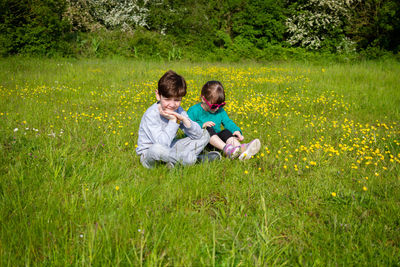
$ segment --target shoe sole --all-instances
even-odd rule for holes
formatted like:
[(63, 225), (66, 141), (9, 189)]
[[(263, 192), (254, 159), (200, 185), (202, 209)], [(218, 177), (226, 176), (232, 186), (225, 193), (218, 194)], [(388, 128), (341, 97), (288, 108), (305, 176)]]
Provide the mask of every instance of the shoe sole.
[(222, 157), (220, 153), (216, 151), (212, 151), (205, 154), (199, 155), (197, 162), (203, 163), (206, 162), (211, 162), (217, 160), (221, 160)]
[(210, 151), (212, 152), (208, 152), (208, 161), (211, 162), (217, 160), (221, 160), (222, 157), (220, 153), (216, 151)]
[(259, 152), (261, 145), (260, 140), (258, 139), (254, 139), (254, 140), (250, 142), (246, 150), (239, 156), (239, 160), (245, 160), (249, 159), (253, 156)]

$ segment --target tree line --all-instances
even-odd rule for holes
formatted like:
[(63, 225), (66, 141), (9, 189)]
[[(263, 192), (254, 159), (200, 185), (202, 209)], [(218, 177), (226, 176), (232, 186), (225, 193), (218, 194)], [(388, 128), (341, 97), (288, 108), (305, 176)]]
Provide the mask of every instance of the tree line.
[(265, 59), (325, 54), (345, 55), (360, 54), (372, 58), (389, 53), (398, 55), (400, 48), (400, 1), (396, 0), (227, 0), (68, 0), (0, 0), (0, 54), (4, 56), (16, 54), (75, 56), (101, 56), (118, 55), (126, 57), (150, 57), (174, 60), (183, 58), (220, 60), (226, 58), (244, 58)]

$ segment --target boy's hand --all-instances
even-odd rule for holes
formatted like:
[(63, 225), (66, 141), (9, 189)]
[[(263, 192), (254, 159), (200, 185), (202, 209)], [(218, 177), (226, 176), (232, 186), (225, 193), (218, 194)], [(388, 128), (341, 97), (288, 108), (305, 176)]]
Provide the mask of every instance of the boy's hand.
[(180, 114), (176, 112), (170, 111), (166, 111), (164, 112), (170, 115), (170, 116), (174, 116), (177, 120), (182, 121), (184, 125), (186, 128), (190, 128), (191, 127), (191, 123), (189, 119), (187, 117), (183, 116)]
[(241, 131), (236, 131), (232, 134), (237, 137), (239, 141), (243, 141), (244, 139), (244, 138), (240, 132)]
[(211, 121), (208, 121), (204, 123), (202, 127), (202, 128), (211, 127), (215, 126), (215, 123)]
[(175, 115), (168, 111), (162, 109), (161, 105), (159, 104), (158, 103), (158, 108), (161, 116), (165, 117), (166, 119), (175, 121), (175, 122), (177, 121), (177, 117)]

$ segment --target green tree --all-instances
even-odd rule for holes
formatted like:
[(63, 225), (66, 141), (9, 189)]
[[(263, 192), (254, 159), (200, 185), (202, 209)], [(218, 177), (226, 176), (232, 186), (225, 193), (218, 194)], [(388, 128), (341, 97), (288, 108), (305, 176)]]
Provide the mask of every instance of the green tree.
[(283, 2), (284, 1), (270, 0), (255, 0), (247, 2), (242, 9), (233, 16), (233, 28), (232, 32), (234, 37), (240, 36), (248, 40), (259, 48), (264, 48), (271, 44), (276, 44), (282, 42), (284, 39), (284, 35), (286, 30), (285, 23), (286, 17), (284, 13), (285, 8)]
[(62, 19), (62, 15), (66, 6), (64, 0), (1, 0), (0, 5), (1, 12), (0, 19), (0, 47), (2, 47), (1, 54), (5, 55), (10, 54), (22, 53), (43, 54), (51, 54), (58, 50), (63, 46), (63, 42), (70, 28), (69, 23)]
[(396, 0), (364, 0), (366, 1), (361, 1), (354, 7), (351, 20), (347, 29), (347, 33), (357, 44), (359, 49), (365, 49), (369, 47), (376, 47), (396, 52), (400, 52), (400, 1)]
[(213, 42), (215, 38), (217, 30), (215, 26), (215, 19), (210, 11), (212, 8), (210, 2), (205, 0), (194, 1), (176, 0), (165, 0), (161, 1), (151, 1), (149, 5), (149, 13), (147, 21), (149, 30), (157, 32), (163, 35), (168, 35), (175, 45), (180, 46), (190, 46), (194, 50), (202, 50), (206, 51), (211, 49), (215, 46)]

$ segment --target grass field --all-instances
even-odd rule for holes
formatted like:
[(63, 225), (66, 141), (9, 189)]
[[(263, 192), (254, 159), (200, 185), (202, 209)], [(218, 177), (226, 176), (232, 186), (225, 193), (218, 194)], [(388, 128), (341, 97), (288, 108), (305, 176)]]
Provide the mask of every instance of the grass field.
[[(42, 265), (53, 266), (73, 265), (200, 266), (329, 265), (399, 266), (400, 260), (400, 64), (393, 62), (368, 62), (353, 64), (312, 65), (298, 63), (248, 64), (164, 63), (118, 60), (62, 60), (10, 58), (0, 60), (0, 266)], [(242, 129), (246, 141), (258, 137), (262, 143), (262, 151), (254, 158), (244, 162), (226, 159), (206, 164), (168, 169), (164, 166), (149, 170), (142, 167), (135, 152), (138, 128), (142, 114), (155, 101), (154, 92), (159, 78), (169, 68), (184, 76), (188, 83), (188, 93), (182, 104), (185, 110), (198, 101), (200, 88), (208, 80), (220, 80), (225, 87), (227, 95), (227, 112)]]

